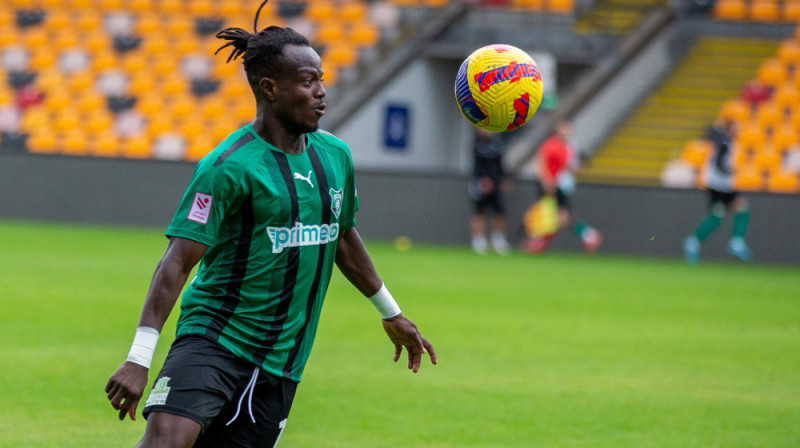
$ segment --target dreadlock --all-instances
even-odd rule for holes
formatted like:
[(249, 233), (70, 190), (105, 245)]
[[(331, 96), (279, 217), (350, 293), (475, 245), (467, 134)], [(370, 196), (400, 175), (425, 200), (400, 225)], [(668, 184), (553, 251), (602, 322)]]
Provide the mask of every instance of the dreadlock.
[(245, 72), (251, 86), (255, 87), (260, 79), (264, 77), (274, 77), (280, 74), (279, 70), (281, 66), (280, 60), (284, 47), (288, 45), (299, 45), (310, 46), (310, 42), (305, 37), (288, 27), (270, 26), (258, 32), (258, 19), (261, 11), (269, 0), (264, 0), (257, 10), (254, 21), (254, 33), (250, 33), (239, 27), (229, 27), (217, 33), (215, 37), (229, 41), (216, 51), (215, 55), (225, 48), (232, 45), (233, 49), (226, 62), (234, 60), (242, 56)]

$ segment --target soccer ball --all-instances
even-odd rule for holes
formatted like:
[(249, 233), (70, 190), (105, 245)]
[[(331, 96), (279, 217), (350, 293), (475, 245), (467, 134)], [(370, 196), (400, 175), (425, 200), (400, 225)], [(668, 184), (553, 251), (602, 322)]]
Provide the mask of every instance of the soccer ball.
[(537, 110), (542, 99), (543, 89), (540, 71), (533, 59), (525, 52), (511, 45), (495, 44), (479, 48), (467, 57), (461, 65), (455, 80), (455, 97), (462, 113), (474, 126), (494, 132), (503, 132), (517, 129), (531, 119)]

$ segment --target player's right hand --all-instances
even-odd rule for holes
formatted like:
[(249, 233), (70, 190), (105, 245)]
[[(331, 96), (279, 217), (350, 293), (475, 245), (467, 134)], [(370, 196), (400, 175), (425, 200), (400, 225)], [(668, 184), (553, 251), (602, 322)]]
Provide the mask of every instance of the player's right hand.
[(124, 420), (126, 414), (130, 415), (131, 420), (136, 420), (136, 409), (145, 387), (147, 383), (148, 369), (141, 365), (126, 361), (111, 376), (105, 388), (105, 390), (113, 408), (119, 411), (119, 419)]

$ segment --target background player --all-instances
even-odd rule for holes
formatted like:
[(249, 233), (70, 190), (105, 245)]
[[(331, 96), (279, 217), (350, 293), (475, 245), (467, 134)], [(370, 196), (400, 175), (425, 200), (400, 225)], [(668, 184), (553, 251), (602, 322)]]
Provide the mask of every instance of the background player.
[[(474, 211), (470, 221), (471, 244), (474, 251), (482, 254), (487, 252), (490, 242), (493, 249), (500, 254), (507, 254), (509, 250), (506, 234), (506, 217), (502, 193), (506, 182), (502, 163), (502, 153), (504, 149), (503, 135), (485, 130), (476, 128), (473, 149), (473, 175), (469, 185), (469, 192), (474, 204)], [(491, 212), (491, 237), (487, 240), (487, 212)]]
[(350, 282), (373, 302), (383, 318), (383, 327), (395, 347), (395, 362), (406, 347), (409, 369), (417, 372), (424, 352), (436, 363), (434, 348), (402, 313), (379, 277), (354, 225), (358, 207), (352, 162), (347, 146), (334, 136), (316, 129), (325, 108), (320, 59), (304, 37), (289, 29), (272, 26), (254, 35), (235, 27), (218, 33), (234, 49), (228, 61), (241, 55), (258, 106), (255, 120), (232, 134), (200, 162), (166, 234), (170, 238), (167, 250), (157, 267), (140, 316), (139, 325), (128, 358), (109, 379), (105, 392), (122, 420), (127, 413), (133, 420), (144, 387), (158, 336), (195, 264), (200, 263), (197, 273), (183, 295), (176, 337), (142, 412), (149, 421), (139, 447), (164, 447), (275, 446), (282, 432), (315, 335), (318, 319), (334, 262)]
[[(575, 145), (572, 141), (572, 126), (569, 121), (563, 120), (557, 124), (555, 133), (546, 140), (538, 150), (535, 162), (539, 179), (537, 184), (540, 198), (546, 196), (556, 197), (557, 209), (558, 228), (563, 229), (571, 226), (572, 233), (581, 239), (585, 252), (596, 252), (602, 240), (602, 234), (582, 220), (573, 221), (570, 198), (574, 192), (576, 183), (573, 172), (579, 168), (581, 161)], [(534, 253), (543, 252), (558, 233), (554, 233), (536, 241), (530, 240), (525, 243), (523, 250)]]
[(698, 263), (701, 244), (720, 227), (723, 218), (729, 212), (733, 212), (734, 216), (732, 228), (732, 235), (727, 247), (729, 254), (745, 261), (751, 261), (751, 251), (745, 241), (749, 220), (749, 205), (746, 198), (740, 196), (733, 188), (733, 167), (732, 163), (734, 140), (738, 131), (738, 124), (734, 121), (729, 121), (721, 125), (717, 124), (709, 130), (709, 139), (713, 142), (714, 152), (705, 168), (705, 185), (709, 195), (709, 210), (708, 214), (695, 229), (693, 233), (684, 240), (683, 247), (687, 263), (694, 266)]

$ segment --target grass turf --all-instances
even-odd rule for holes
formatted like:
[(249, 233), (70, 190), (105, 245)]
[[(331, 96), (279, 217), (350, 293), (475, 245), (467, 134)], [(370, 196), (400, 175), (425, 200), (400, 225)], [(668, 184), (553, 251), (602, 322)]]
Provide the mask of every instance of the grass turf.
[[(479, 256), (457, 247), (415, 247), (402, 252), (387, 244), (368, 244), (379, 271), (407, 314), (436, 346), (441, 365), (425, 364), (416, 376), (390, 361), (394, 350), (383, 334), (374, 309), (339, 275), (333, 276), (316, 343), (280, 447), (637, 447), (795, 447), (800, 445), (800, 279), (796, 268), (707, 262), (690, 269), (682, 261), (572, 254)], [(159, 230), (115, 228), (0, 221), (0, 284), (4, 286), (0, 320), (0, 391), (0, 447), (132, 447), (143, 432), (144, 420), (118, 422), (103, 392), (105, 382), (127, 353), (150, 276), (167, 243)], [(154, 366), (160, 367), (174, 329), (174, 313), (159, 344)]]

